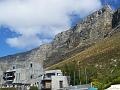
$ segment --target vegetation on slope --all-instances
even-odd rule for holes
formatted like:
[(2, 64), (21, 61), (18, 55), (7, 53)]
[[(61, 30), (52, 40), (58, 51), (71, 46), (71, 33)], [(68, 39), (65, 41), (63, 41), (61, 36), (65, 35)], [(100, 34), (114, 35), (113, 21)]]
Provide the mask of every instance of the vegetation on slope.
[(38, 87), (34, 86), (32, 86), (31, 85), (30, 90), (39, 90)]
[(75, 85), (82, 83), (80, 84), (88, 83), (92, 82), (94, 86), (99, 88), (101, 90), (108, 87), (112, 84), (120, 83), (120, 49), (120, 33), (118, 33), (113, 36), (97, 42), (96, 43), (95, 45), (89, 48), (84, 51), (83, 51), (68, 59), (63, 61), (48, 68), (46, 69), (60, 69), (65, 73), (63, 74), (71, 76), (71, 83), (72, 85), (77, 84)]
[(0, 88), (0, 90), (16, 90), (18, 89), (12, 88)]

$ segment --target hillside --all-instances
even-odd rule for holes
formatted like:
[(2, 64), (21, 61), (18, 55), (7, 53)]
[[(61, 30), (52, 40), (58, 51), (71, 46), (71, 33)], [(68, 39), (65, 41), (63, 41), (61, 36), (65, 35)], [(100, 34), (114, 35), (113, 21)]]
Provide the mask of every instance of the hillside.
[(119, 8), (116, 12), (115, 10), (115, 14), (113, 14), (112, 24), (112, 28), (111, 32), (109, 32), (105, 38), (97, 40), (97, 41), (86, 49), (82, 51), (77, 53), (70, 57), (66, 59), (64, 59), (60, 62), (51, 66), (46, 68), (47, 70), (52, 69), (62, 69), (65, 75), (71, 76), (71, 85), (78, 84), (82, 83), (83, 84), (92, 82), (94, 86), (100, 88), (98, 89), (103, 90), (108, 87), (112, 84), (120, 84), (120, 48), (120, 10)]
[(112, 24), (113, 16), (112, 18), (113, 13), (112, 9), (108, 6), (104, 6), (103, 8), (97, 11), (96, 11), (83, 19), (83, 20), (77, 23), (75, 27), (71, 28), (71, 29), (64, 32), (62, 32), (55, 37), (52, 43), (53, 51), (50, 52), (52, 52), (50, 56), (47, 56), (47, 60), (44, 62), (44, 66), (47, 67), (57, 63), (74, 55), (75, 54), (85, 50), (86, 49), (91, 46), (94, 45), (95, 42), (101, 39), (103, 39), (108, 36), (108, 32), (109, 34), (112, 30)]
[[(76, 72), (76, 84), (79, 84), (79, 69), (81, 78), (80, 76), (81, 83), (85, 83), (86, 78), (85, 74), (85, 70), (86, 68), (87, 77), (87, 81), (88, 83), (91, 82), (95, 83), (96, 86), (102, 89), (106, 87), (114, 81), (114, 79), (118, 79), (116, 78), (120, 77), (120, 66), (119, 68), (120, 62), (120, 32), (115, 34), (109, 38), (105, 38), (104, 40), (100, 40), (96, 42), (96, 44), (83, 51), (79, 53), (78, 53), (72, 57), (71, 57), (68, 59), (66, 59), (59, 63), (45, 69), (62, 69), (65, 73), (66, 75), (70, 75), (72, 80), (74, 76), (73, 73)], [(119, 81), (116, 83), (120, 83), (120, 78)], [(70, 83), (73, 84), (73, 81)], [(120, 28), (117, 29), (120, 30)]]

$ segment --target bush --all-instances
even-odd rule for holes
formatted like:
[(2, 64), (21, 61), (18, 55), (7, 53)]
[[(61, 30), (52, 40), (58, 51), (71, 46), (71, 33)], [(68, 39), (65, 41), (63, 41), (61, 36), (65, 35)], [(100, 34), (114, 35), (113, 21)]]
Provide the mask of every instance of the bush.
[(32, 86), (31, 85), (30, 90), (38, 90), (38, 87), (34, 86)]
[(0, 88), (0, 90), (16, 90), (16, 88)]

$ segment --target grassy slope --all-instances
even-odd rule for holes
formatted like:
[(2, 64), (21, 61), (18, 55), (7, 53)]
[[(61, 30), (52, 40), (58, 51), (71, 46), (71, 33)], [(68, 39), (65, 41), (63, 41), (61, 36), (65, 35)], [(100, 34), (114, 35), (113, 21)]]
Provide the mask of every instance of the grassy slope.
[(17, 90), (14, 88), (0, 88), (0, 90)]
[[(73, 73), (75, 73), (76, 77), (75, 84), (83, 83), (87, 80), (87, 83), (92, 82), (93, 82), (93, 84), (102, 90), (104, 88), (108, 86), (112, 83), (112, 84), (116, 83), (120, 83), (120, 65), (120, 33), (118, 33), (113, 36), (97, 42), (95, 45), (80, 53), (79, 53), (72, 57), (59, 63), (47, 68), (48, 69), (62, 69), (64, 73), (64, 74), (72, 76), (71, 77), (71, 84), (75, 83), (74, 82), (73, 81), (74, 76)], [(85, 69), (87, 73), (87, 78), (85, 76)]]

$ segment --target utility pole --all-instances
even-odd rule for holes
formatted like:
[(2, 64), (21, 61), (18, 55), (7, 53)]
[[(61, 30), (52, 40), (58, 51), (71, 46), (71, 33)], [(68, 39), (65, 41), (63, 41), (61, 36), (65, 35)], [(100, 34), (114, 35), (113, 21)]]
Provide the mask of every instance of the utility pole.
[(79, 82), (80, 86), (81, 84), (80, 75), (81, 77), (80, 72), (80, 61), (78, 61), (78, 68), (79, 78)]
[(86, 66), (85, 69), (85, 75), (86, 85), (88, 82), (87, 81), (87, 77)]
[(74, 72), (74, 86), (75, 84), (75, 70)]
[(80, 74), (80, 68), (79, 71), (79, 83), (81, 86)]

